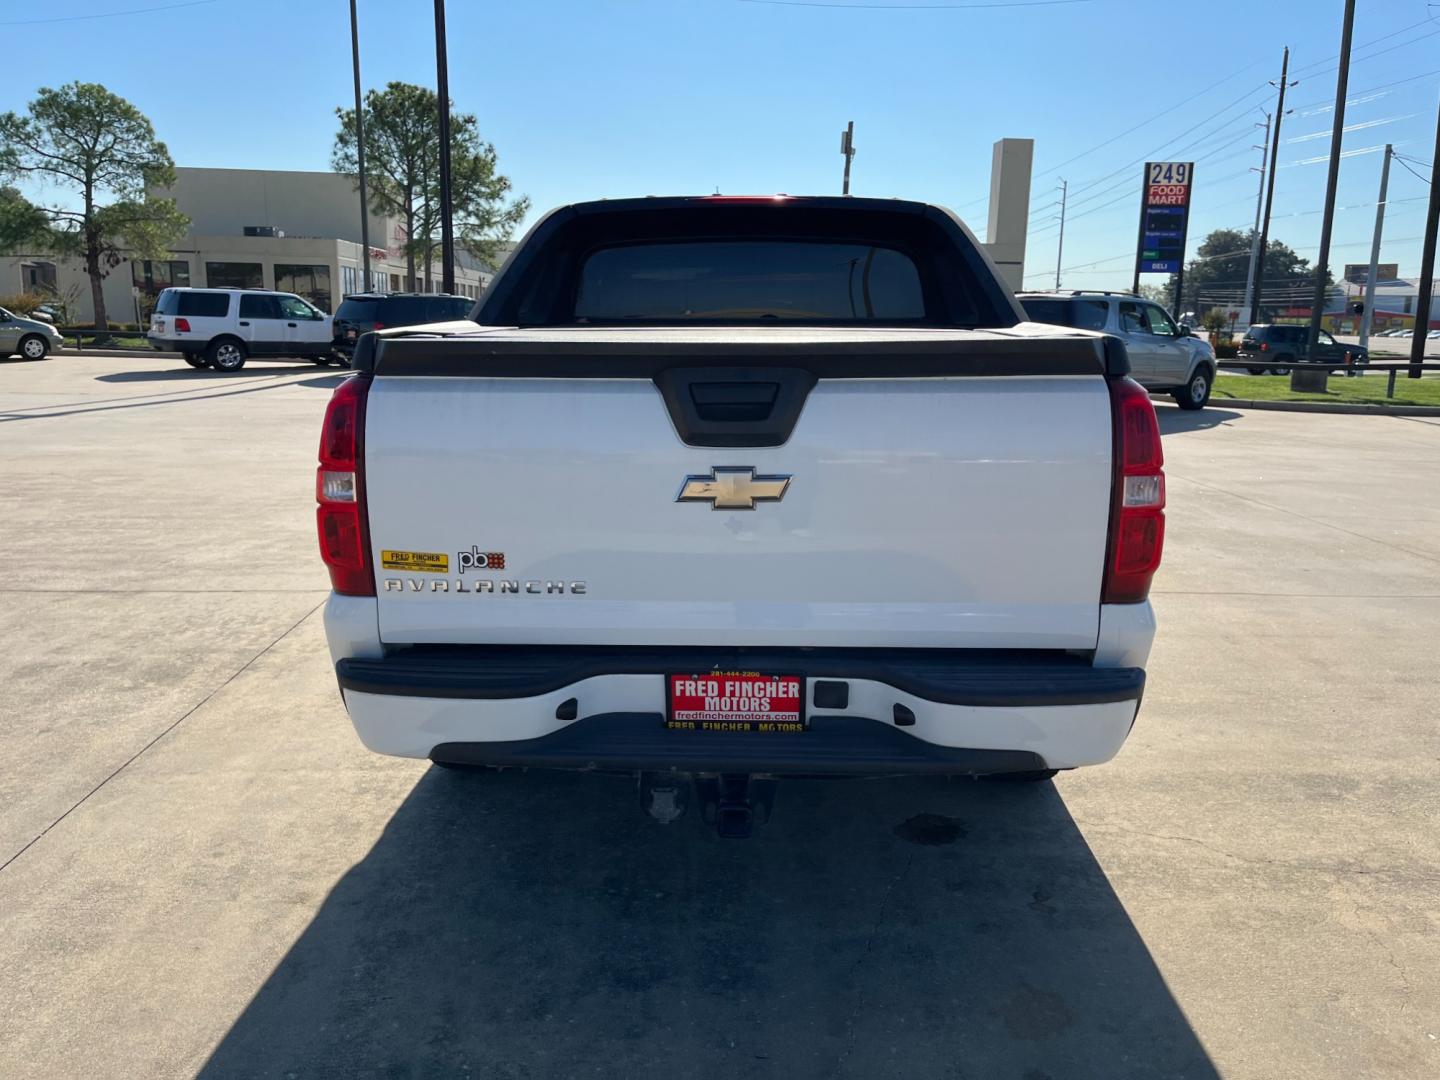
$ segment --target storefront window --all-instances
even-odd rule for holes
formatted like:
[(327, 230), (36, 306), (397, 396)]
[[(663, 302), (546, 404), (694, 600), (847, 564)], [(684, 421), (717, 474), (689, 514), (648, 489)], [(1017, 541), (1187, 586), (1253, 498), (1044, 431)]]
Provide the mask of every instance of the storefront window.
[(206, 261), (206, 286), (213, 288), (228, 288), (247, 289), (264, 287), (262, 265), (258, 263), (224, 262), (210, 262)]
[(161, 290), (171, 287), (187, 287), (191, 284), (188, 260), (132, 260), (132, 282), (146, 295), (157, 295)]
[(277, 291), (294, 293), (305, 298), (326, 313), (332, 311), (330, 269), (328, 265), (277, 264), (274, 268)]

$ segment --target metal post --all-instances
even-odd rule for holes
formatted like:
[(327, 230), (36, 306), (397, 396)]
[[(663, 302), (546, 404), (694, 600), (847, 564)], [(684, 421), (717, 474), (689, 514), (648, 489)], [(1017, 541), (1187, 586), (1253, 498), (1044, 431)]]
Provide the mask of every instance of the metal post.
[(1061, 182), (1060, 227), (1057, 254), (1055, 286), (1057, 292), (1061, 286), (1061, 265), (1063, 250), (1068, 184), (1062, 177)]
[(1420, 293), (1417, 297), (1415, 327), (1411, 340), (1410, 366), (1408, 376), (1417, 379), (1421, 377), (1425, 346), (1434, 291), (1434, 274), (1437, 246), (1437, 232), (1440, 228), (1440, 110), (1437, 110), (1437, 129), (1428, 207), (1426, 229), (1421, 259)]
[[(1327, 286), (1326, 281), (1343, 136), (1345, 109), (1355, 8), (1355, 0), (1346, 0), (1336, 86), (1336, 95), (1325, 200), (1323, 210), (1320, 248), (1314, 272), (1316, 277), (1307, 339), (1309, 356), (1313, 357), (1317, 350)], [(1305, 372), (1297, 368), (1292, 370), (1291, 390), (1304, 389)]]
[(362, 98), (358, 42), (358, 26), (355, 0), (350, 0), (350, 15), (355, 106), (355, 122), (358, 174), (358, 188), (360, 201), (363, 272), (361, 291), (368, 291), (371, 283), (370, 250), (368, 235), (368, 209)]
[(1367, 347), (1373, 323), (1373, 309), (1375, 288), (1385, 212), (1390, 164), (1393, 148), (1391, 144), (1386, 144), (1378, 196), (1375, 222), (1364, 299), (1359, 341), (1361, 348)]
[(842, 189), (842, 195), (850, 195), (850, 183), (851, 165), (855, 152), (853, 141), (854, 120), (848, 122), (846, 131), (842, 133), (842, 142), (841, 151), (845, 159)]
[(455, 286), (455, 261), (452, 212), (450, 113), (444, 0), (434, 0), (437, 68), (437, 89), (439, 112), (439, 175), (441, 222), (442, 265), (442, 292), (453, 293)]
[(1180, 324), (1183, 305), (1183, 287), (1185, 263), (1183, 255), (1179, 261), (1179, 267), (1176, 274), (1176, 283), (1174, 305), (1172, 316), (1176, 323)]
[(1261, 231), (1255, 278), (1256, 286), (1249, 317), (1251, 325), (1259, 321), (1259, 311), (1263, 297), (1263, 277), (1269, 229), (1273, 206), (1275, 180), (1278, 163), (1278, 149), (1283, 118), (1285, 114), (1284, 104), (1288, 81), (1288, 66), (1289, 50), (1286, 46), (1283, 55), (1278, 100), (1271, 135), (1271, 147), (1265, 207), (1261, 225)]
[(1262, 213), (1266, 181), (1267, 164), (1269, 159), (1269, 134), (1272, 117), (1267, 113), (1264, 118), (1265, 137), (1260, 148), (1262, 152), (1262, 164), (1259, 170), (1259, 178), (1254, 225), (1252, 229), (1252, 244), (1248, 266), (1242, 310), (1249, 318), (1255, 293), (1257, 263), (1260, 244), (1260, 221)]
[(1141, 198), (1137, 236), (1135, 267), (1133, 277), (1131, 294), (1138, 295), (1140, 290), (1140, 266), (1143, 240), (1145, 233), (1147, 201), (1147, 187), (1149, 175), (1149, 161), (1144, 165), (1145, 171), (1143, 175), (1141, 187)]

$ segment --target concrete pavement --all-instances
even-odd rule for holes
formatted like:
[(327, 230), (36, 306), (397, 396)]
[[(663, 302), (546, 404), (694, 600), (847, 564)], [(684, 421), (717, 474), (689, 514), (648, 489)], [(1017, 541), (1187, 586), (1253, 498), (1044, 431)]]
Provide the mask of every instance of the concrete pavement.
[(1440, 420), (1162, 409), (1169, 477), (1169, 539), (1155, 596), (1161, 627), (1137, 730), (1116, 762), (1031, 789), (932, 781), (783, 785), (777, 819), (749, 843), (720, 842), (688, 820), (664, 830), (641, 816), (624, 779), (571, 776), (464, 776), (367, 754), (349, 731), (325, 654), (318, 611), (327, 583), (314, 552), (312, 504), (316, 427), (336, 374), (267, 363), (227, 377), (156, 359), (64, 357), (40, 363), (0, 362), (0, 513), (7, 557), (0, 567), (0, 687), (0, 1075), (19, 1077), (647, 1077), (1288, 1078), (1417, 1077), (1440, 1073), (1440, 895), (1434, 645), (1440, 629)]

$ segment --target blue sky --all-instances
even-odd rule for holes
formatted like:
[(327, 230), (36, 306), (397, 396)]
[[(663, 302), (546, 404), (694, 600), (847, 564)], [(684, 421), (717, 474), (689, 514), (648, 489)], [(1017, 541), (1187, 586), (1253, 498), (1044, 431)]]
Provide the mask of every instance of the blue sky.
[[(1070, 181), (1073, 212), (1065, 243), (1065, 286), (1119, 287), (1131, 278), (1141, 164), (1147, 158), (1197, 161), (1190, 251), (1211, 227), (1247, 227), (1253, 216), (1261, 107), (1272, 109), (1282, 45), (1292, 48), (1292, 74), (1272, 234), (1314, 259), (1320, 225), (1328, 143), (1342, 0), (1226, 0), (1170, 5), (1131, 0), (991, 0), (993, 8), (906, 8), (885, 0), (850, 9), (726, 0), (449, 0), (450, 88), (458, 109), (476, 113), (507, 174), (540, 210), (574, 199), (654, 193), (838, 191), (842, 164), (837, 138), (847, 119), (856, 121), (855, 194), (917, 198), (951, 205), (983, 235), (991, 143), (1004, 135), (1037, 140), (1028, 285), (1053, 285), (1056, 231), (1050, 221), (1061, 175)], [(347, 0), (218, 0), (158, 11), (175, 0), (51, 0), (46, 4), (0, 6), (0, 27), (11, 41), (34, 36), (41, 65), (12, 65), (0, 91), (0, 109), (22, 109), (37, 86), (82, 79), (102, 82), (146, 111), (180, 166), (327, 169), (337, 107), (351, 96)], [(1395, 143), (1400, 152), (1430, 162), (1440, 84), (1440, 5), (1422, 0), (1359, 0), (1347, 119), (1347, 152)], [(430, 0), (360, 0), (364, 85), (399, 79), (434, 85), (433, 21)], [(1382, 154), (1370, 151), (1342, 161), (1333, 263), (1366, 260)], [(1417, 273), (1427, 185), (1398, 165), (1393, 170), (1383, 261), (1399, 262), (1402, 275)]]

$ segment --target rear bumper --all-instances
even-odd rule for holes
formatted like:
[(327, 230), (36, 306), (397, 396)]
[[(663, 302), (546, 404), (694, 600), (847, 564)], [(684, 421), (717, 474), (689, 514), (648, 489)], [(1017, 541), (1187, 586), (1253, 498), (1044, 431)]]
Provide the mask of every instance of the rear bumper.
[[(896, 649), (597, 649), (481, 647), (401, 650), (385, 657), (340, 657), (335, 667), (346, 706), (362, 742), (379, 753), (459, 762), (557, 768), (823, 774), (987, 773), (1096, 764), (1115, 756), (1133, 724), (1145, 683), (1140, 667), (1098, 667), (1066, 654)], [(802, 675), (809, 729), (795, 734), (735, 734), (671, 731), (664, 727), (665, 673), (743, 669)], [(845, 684), (843, 702), (821, 695), (830, 707), (817, 704), (817, 682)], [(897, 727), (897, 713), (911, 722)]]

